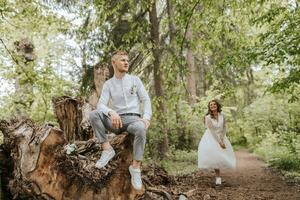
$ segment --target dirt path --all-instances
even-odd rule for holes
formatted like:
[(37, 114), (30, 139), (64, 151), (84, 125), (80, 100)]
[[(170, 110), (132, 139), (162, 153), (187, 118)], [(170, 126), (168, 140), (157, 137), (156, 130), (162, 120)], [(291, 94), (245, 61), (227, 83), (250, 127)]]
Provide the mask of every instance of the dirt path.
[(283, 180), (281, 176), (271, 171), (270, 169), (266, 168), (266, 164), (261, 160), (252, 154), (244, 150), (236, 151), (237, 161), (237, 169), (233, 171), (226, 171), (222, 172), (223, 181), (225, 181), (221, 187), (214, 187), (214, 172), (198, 172), (188, 176), (180, 177), (176, 178), (177, 186), (173, 188), (174, 193), (178, 193), (178, 187), (183, 192), (190, 191), (193, 195), (187, 199), (203, 200), (201, 199), (218, 200), (300, 200), (300, 185), (290, 184)]

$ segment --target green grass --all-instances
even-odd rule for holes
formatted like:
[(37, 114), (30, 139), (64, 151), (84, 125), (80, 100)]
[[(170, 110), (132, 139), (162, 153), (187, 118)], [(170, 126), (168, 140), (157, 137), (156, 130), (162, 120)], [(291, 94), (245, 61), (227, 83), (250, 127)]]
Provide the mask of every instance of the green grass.
[(298, 171), (299, 172), (293, 171), (280, 171), (283, 173), (284, 177), (285, 177), (290, 180), (292, 180), (300, 184), (300, 172)]
[(279, 169), (286, 171), (296, 171), (300, 172), (300, 158), (298, 158), (293, 155), (281, 155), (281, 156), (274, 158), (269, 161), (270, 165)]
[(236, 151), (245, 149), (249, 149), (249, 147), (245, 144), (232, 144), (232, 146), (235, 152)]
[(174, 175), (178, 175), (189, 174), (197, 170), (197, 151), (195, 150), (188, 151), (184, 150), (175, 150), (172, 155), (168, 158), (161, 161), (160, 160), (160, 164), (169, 174)]

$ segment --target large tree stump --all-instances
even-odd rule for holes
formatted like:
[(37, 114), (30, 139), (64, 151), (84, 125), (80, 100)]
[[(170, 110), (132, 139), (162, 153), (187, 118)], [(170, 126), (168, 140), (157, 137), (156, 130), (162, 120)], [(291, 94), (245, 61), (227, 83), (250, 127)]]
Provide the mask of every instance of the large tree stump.
[[(97, 140), (92, 138), (86, 141), (78, 140), (83, 138), (82, 135), (86, 130), (91, 136), (91, 128), (88, 122), (87, 117), (91, 107), (83, 103), (79, 100), (64, 96), (53, 99), (55, 113), (61, 129), (56, 128), (52, 125), (47, 124), (42, 126), (38, 126), (28, 119), (11, 121), (1, 121), (0, 128), (4, 136), (4, 149), (7, 156), (11, 159), (12, 163), (9, 170), (6, 182), (8, 190), (11, 194), (13, 199), (53, 199), (57, 200), (68, 199), (88, 200), (93, 199), (114, 199), (123, 200), (132, 199), (143, 194), (146, 190), (137, 191), (132, 188), (128, 168), (132, 161), (132, 137), (127, 134), (122, 134), (115, 137), (111, 140), (111, 143), (117, 153), (113, 160), (103, 169), (100, 170), (94, 167), (102, 152), (101, 145), (97, 143)], [(65, 153), (71, 143), (74, 143), (77, 147), (75, 151), (70, 154)]]
[(37, 126), (29, 119), (21, 121), (10, 121), (12, 122), (1, 121), (0, 128), (3, 133), (5, 138), (4, 145), (4, 149), (9, 150), (13, 163), (13, 169), (7, 174), (11, 174), (8, 185), (8, 189), (12, 195), (12, 199), (47, 199), (64, 200), (68, 199), (72, 200), (113, 199), (123, 200), (134, 199), (143, 194), (145, 190), (137, 191), (132, 188), (128, 168), (132, 160), (132, 138), (127, 134), (122, 134), (115, 137), (111, 142), (117, 153), (113, 160), (103, 169), (99, 170), (94, 167), (96, 160), (99, 159), (101, 152), (101, 147), (95, 140), (81, 141), (76, 142), (77, 148), (72, 154), (68, 155), (64, 147), (67, 143), (61, 130), (49, 125)]
[[(161, 189), (156, 189), (154, 185), (168, 184), (171, 180), (167, 173), (160, 168), (154, 167), (148, 167), (143, 170), (143, 181), (148, 190), (143, 189), (139, 191), (135, 191), (131, 185), (131, 179), (128, 168), (132, 161), (132, 147), (133, 139), (131, 135), (124, 133), (111, 138), (111, 143), (116, 152), (116, 156), (109, 163), (105, 168), (100, 170), (94, 167), (96, 162), (100, 157), (102, 151), (101, 146), (96, 139), (89, 137), (89, 140), (77, 140), (83, 138), (81, 134), (93, 135), (91, 127), (88, 121), (88, 114), (91, 109), (90, 105), (65, 96), (53, 99), (55, 111), (61, 129), (57, 128), (50, 124), (40, 125), (35, 124), (29, 119), (5, 121), (5, 120), (0, 121), (0, 130), (4, 136), (4, 143), (0, 148), (0, 159), (1, 181), (5, 195), (4, 198), (9, 200), (13, 199), (70, 200), (106, 200), (161, 199), (170, 199), (168, 193)], [(67, 152), (70, 143), (76, 144), (76, 149), (72, 152)]]

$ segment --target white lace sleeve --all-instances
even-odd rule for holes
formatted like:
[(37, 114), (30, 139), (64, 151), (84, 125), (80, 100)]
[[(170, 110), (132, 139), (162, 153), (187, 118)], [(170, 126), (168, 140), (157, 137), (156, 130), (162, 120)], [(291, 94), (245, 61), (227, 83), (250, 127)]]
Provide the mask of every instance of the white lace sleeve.
[(214, 138), (219, 144), (221, 140), (220, 139), (216, 133), (215, 130), (216, 129), (213, 125), (213, 124), (209, 115), (208, 114), (205, 118), (205, 124), (208, 129)]
[(223, 143), (223, 140), (226, 134), (227, 129), (226, 124), (226, 119), (224, 114), (222, 112), (223, 122), (222, 131), (220, 135), (220, 138)]

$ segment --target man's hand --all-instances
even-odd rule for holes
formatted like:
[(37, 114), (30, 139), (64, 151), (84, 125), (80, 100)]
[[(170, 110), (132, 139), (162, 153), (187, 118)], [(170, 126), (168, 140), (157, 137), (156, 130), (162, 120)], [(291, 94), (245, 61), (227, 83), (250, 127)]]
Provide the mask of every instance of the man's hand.
[(141, 122), (142, 120), (145, 125), (145, 129), (147, 130), (150, 125), (150, 121), (147, 119), (141, 119)]
[(111, 111), (107, 114), (110, 116), (112, 123), (112, 127), (118, 129), (118, 128), (122, 128), (122, 122), (120, 117), (116, 112), (112, 111)]
[(222, 149), (226, 149), (226, 147), (224, 143), (224, 142), (221, 141), (219, 144)]

